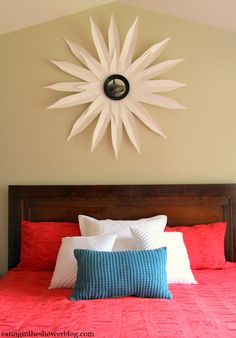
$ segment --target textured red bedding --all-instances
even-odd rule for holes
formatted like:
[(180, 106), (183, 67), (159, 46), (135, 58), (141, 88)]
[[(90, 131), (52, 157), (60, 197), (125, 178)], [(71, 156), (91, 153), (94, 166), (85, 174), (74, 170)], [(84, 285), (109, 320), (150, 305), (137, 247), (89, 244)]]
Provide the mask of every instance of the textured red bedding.
[(99, 338), (118, 338), (175, 337), (198, 338), (211, 337), (236, 337), (236, 264), (231, 264), (228, 268), (221, 270), (203, 270), (193, 271), (199, 285), (170, 285), (173, 296), (173, 300), (155, 299), (142, 299), (133, 297), (72, 302), (68, 298), (72, 290), (68, 289), (58, 289), (48, 290), (51, 276), (51, 272), (36, 272), (10, 271), (0, 282), (0, 330), (1, 336), (24, 336), (53, 337), (57, 336), (66, 337), (93, 336)]

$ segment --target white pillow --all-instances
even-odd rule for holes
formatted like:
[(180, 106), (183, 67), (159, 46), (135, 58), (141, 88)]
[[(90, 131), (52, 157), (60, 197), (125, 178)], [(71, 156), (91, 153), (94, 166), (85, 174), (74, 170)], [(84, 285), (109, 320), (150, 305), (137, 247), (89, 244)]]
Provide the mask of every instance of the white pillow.
[(79, 223), (82, 236), (88, 236), (113, 234), (117, 234), (117, 238), (113, 247), (113, 251), (131, 250), (136, 250), (135, 242), (130, 231), (130, 227), (133, 226), (140, 228), (145, 228), (150, 231), (154, 231), (158, 233), (158, 234), (164, 231), (167, 221), (167, 216), (163, 215), (160, 215), (149, 218), (136, 220), (113, 220), (109, 219), (103, 220), (98, 220), (94, 218), (87, 216), (83, 215), (79, 215)]
[(159, 248), (167, 246), (167, 267), (166, 265), (167, 277), (168, 283), (173, 284), (173, 283), (186, 284), (197, 284), (191, 269), (190, 267), (190, 263), (186, 247), (183, 240), (183, 234), (180, 232), (166, 232), (159, 234), (154, 232), (150, 232), (144, 229), (140, 229), (133, 226), (130, 230), (136, 242), (138, 249), (143, 250), (150, 250)]
[(74, 256), (74, 249), (88, 249), (100, 251), (111, 251), (113, 247), (116, 237), (116, 235), (107, 235), (105, 236), (100, 236), (84, 237), (80, 236), (72, 237), (66, 237), (62, 238), (62, 242), (59, 250), (56, 263), (55, 268), (52, 279), (50, 284), (49, 289), (56, 288), (73, 288), (76, 280), (77, 272), (77, 262)]

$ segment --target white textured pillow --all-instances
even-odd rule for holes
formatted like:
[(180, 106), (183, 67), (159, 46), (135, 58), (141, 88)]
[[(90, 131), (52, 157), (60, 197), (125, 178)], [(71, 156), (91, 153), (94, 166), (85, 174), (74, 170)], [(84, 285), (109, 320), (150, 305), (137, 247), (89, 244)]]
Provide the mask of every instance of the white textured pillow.
[(88, 249), (100, 251), (111, 251), (113, 247), (116, 237), (116, 235), (107, 235), (103, 236), (98, 236), (84, 237), (80, 236), (72, 237), (66, 237), (62, 238), (62, 242), (58, 254), (55, 268), (52, 279), (50, 284), (49, 289), (56, 288), (73, 288), (76, 280), (77, 272), (77, 262), (74, 256), (74, 249)]
[(167, 216), (163, 215), (160, 215), (149, 218), (136, 220), (113, 220), (109, 219), (103, 220), (98, 220), (94, 218), (87, 216), (83, 215), (79, 215), (79, 223), (81, 232), (83, 236), (91, 236), (98, 235), (117, 234), (117, 238), (112, 251), (132, 250), (136, 249), (135, 242), (130, 231), (130, 227), (133, 226), (140, 228), (144, 228), (150, 231), (154, 231), (159, 234), (164, 231), (167, 221)]
[(195, 279), (190, 267), (190, 263), (186, 247), (183, 240), (183, 234), (180, 232), (165, 232), (161, 234), (150, 232), (144, 229), (139, 229), (133, 226), (130, 230), (136, 242), (138, 249), (143, 250), (149, 250), (156, 249), (167, 246), (167, 267), (166, 265), (168, 283), (173, 284), (173, 283), (186, 284), (197, 284), (197, 281)]

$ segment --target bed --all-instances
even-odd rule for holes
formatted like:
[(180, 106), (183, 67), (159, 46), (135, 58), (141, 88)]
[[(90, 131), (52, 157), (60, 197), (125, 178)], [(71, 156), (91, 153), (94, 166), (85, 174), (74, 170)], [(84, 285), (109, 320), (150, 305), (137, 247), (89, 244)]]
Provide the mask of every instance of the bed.
[[(212, 184), (208, 185), (140, 185), (70, 186), (9, 186), (9, 271), (0, 281), (0, 332), (2, 336), (34, 336), (43, 337), (68, 336), (111, 337), (117, 338), (140, 337), (236, 337), (236, 262), (236, 202), (236, 184)], [(20, 260), (21, 238), (21, 220), (27, 220), (37, 222), (47, 221), (52, 222), (77, 222), (78, 214), (89, 215), (98, 219), (137, 219), (165, 213), (168, 217), (168, 226), (172, 227), (177, 225), (188, 226), (218, 222), (227, 222), (224, 244), (225, 256), (228, 262), (222, 269), (206, 269), (192, 270), (198, 285), (190, 285), (170, 284), (170, 290), (173, 296), (172, 300), (151, 298), (124, 297), (88, 300), (70, 301), (71, 289), (48, 289), (53, 271), (22, 271), (15, 268)]]

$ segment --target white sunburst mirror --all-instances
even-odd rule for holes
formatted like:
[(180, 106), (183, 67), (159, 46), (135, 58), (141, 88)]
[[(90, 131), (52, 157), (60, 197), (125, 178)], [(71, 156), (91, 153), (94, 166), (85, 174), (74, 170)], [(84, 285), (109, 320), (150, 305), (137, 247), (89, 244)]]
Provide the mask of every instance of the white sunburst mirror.
[(172, 80), (155, 79), (184, 60), (184, 59), (169, 60), (150, 66), (161, 53), (169, 41), (169, 38), (153, 45), (133, 62), (133, 58), (138, 37), (138, 16), (130, 28), (126, 36), (123, 47), (120, 46), (119, 34), (115, 21), (112, 15), (108, 32), (108, 47), (102, 34), (91, 17), (91, 28), (92, 36), (98, 55), (99, 61), (95, 58), (85, 49), (79, 45), (66, 39), (67, 44), (74, 55), (84, 66), (80, 66), (66, 61), (50, 61), (62, 70), (78, 78), (79, 82), (61, 82), (45, 87), (58, 91), (77, 93), (60, 99), (48, 108), (66, 108), (83, 104), (90, 103), (87, 108), (79, 117), (73, 126), (67, 140), (69, 140), (84, 130), (92, 121), (99, 117), (93, 135), (91, 152), (99, 144), (109, 124), (111, 123), (111, 138), (116, 157), (118, 156), (122, 140), (123, 126), (131, 142), (140, 154), (140, 141), (136, 124), (135, 117), (144, 123), (147, 127), (161, 136), (166, 137), (158, 123), (149, 113), (142, 103), (145, 103), (168, 109), (184, 109), (184, 107), (176, 101), (165, 96), (159, 95), (159, 93), (169, 92), (184, 86), (185, 84)]

